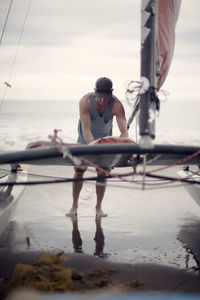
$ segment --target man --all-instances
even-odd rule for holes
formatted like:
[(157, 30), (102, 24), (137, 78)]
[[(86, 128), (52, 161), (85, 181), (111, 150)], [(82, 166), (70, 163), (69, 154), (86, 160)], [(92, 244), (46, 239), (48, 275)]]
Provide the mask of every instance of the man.
[[(95, 140), (103, 137), (112, 135), (112, 124), (113, 118), (115, 115), (117, 122), (118, 126), (121, 133), (120, 137), (128, 138), (128, 133), (124, 109), (122, 103), (112, 94), (113, 90), (113, 85), (111, 79), (104, 77), (100, 77), (96, 82), (94, 92), (84, 95), (81, 99), (79, 103), (79, 108), (80, 118), (78, 128), (78, 141), (84, 143), (89, 144)], [(96, 185), (96, 193), (97, 197), (96, 210), (96, 216), (103, 217), (107, 216), (103, 211), (101, 207), (102, 201), (105, 193), (107, 180), (106, 179), (102, 180), (98, 179)], [(73, 202), (72, 207), (69, 213), (65, 215), (71, 217), (77, 215), (78, 203), (80, 192), (82, 188), (83, 182), (74, 181), (72, 188)], [(74, 179), (82, 179), (85, 171), (80, 168), (75, 168)]]

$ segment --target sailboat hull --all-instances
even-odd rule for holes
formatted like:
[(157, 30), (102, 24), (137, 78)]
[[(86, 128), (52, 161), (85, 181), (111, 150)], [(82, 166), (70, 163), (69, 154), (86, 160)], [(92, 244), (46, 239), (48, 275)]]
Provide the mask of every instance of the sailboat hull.
[[(191, 184), (187, 183), (189, 184), (185, 184), (185, 187), (188, 192), (196, 202), (199, 206), (200, 204), (200, 184)], [(189, 169), (184, 171), (182, 170), (178, 172), (178, 173), (181, 178), (188, 178), (188, 180), (195, 180), (195, 181), (200, 183), (200, 173), (195, 173)]]
[[(24, 190), (24, 186), (16, 186), (13, 184), (9, 185), (9, 182), (10, 183), (14, 183), (18, 181), (26, 181), (27, 175), (26, 173), (16, 172), (12, 172), (7, 168), (10, 166), (1, 166), (0, 175), (1, 176), (0, 181), (0, 237), (1, 237), (10, 221), (12, 219), (16, 209), (18, 203), (22, 195)], [(1, 184), (6, 184), (4, 183), (8, 183), (7, 187)]]

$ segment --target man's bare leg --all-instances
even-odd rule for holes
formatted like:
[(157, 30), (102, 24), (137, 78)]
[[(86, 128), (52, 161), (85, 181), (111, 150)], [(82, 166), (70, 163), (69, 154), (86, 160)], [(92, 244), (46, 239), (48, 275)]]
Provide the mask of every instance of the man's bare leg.
[(107, 214), (104, 214), (104, 213), (101, 207), (103, 198), (104, 196), (107, 184), (107, 180), (105, 179), (106, 180), (98, 181), (96, 183), (96, 193), (97, 197), (96, 212), (96, 216), (99, 217), (107, 217)]
[[(72, 194), (73, 200), (72, 207), (69, 212), (70, 213), (66, 213), (67, 218), (68, 217), (72, 217), (77, 215), (78, 203), (80, 192), (82, 188), (83, 184), (83, 182), (81, 181), (74, 181), (72, 185)], [(83, 178), (83, 174), (79, 174), (75, 172), (74, 175), (73, 179), (81, 179)]]

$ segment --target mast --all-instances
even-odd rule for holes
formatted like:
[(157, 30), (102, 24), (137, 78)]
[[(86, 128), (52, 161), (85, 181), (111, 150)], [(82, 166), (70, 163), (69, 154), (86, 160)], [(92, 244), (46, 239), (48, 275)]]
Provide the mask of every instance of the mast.
[(156, 83), (157, 83), (156, 74), (156, 59), (157, 55), (156, 51), (157, 33), (158, 13), (157, 15), (158, 7), (158, 0), (142, 0), (142, 11), (141, 46), (141, 71), (140, 69), (141, 77), (140, 102), (140, 107), (139, 120), (141, 140), (140, 141), (140, 145), (142, 148), (153, 147), (152, 139), (156, 138), (155, 137), (155, 119), (156, 109), (159, 101), (156, 95), (157, 88)]
[(155, 122), (156, 112), (159, 108), (159, 100), (157, 96), (157, 92), (161, 87), (167, 77), (173, 56), (175, 41), (175, 29), (181, 5), (181, 0), (142, 0), (141, 17), (141, 70), (140, 107), (139, 121), (141, 138), (140, 143), (140, 147), (145, 148), (153, 147), (153, 143), (152, 141), (155, 137)]

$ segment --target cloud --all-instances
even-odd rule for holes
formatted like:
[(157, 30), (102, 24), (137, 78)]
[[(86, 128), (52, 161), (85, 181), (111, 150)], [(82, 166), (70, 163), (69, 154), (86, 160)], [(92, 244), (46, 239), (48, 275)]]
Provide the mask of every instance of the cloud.
[[(64, 99), (73, 98), (78, 99), (85, 93), (94, 88), (94, 83), (97, 78), (105, 75), (112, 78), (115, 86), (115, 91), (118, 96), (124, 98), (124, 83), (128, 80), (139, 80), (140, 64), (140, 0), (111, 0), (107, 1), (81, 0), (68, 1), (64, 0), (51, 1), (47, 0), (32, 0), (31, 6), (25, 28), (21, 46), (17, 49), (18, 40), (28, 4), (28, 0), (14, 1), (0, 51), (0, 64), (1, 68), (0, 79), (1, 97), (4, 83), (8, 78), (16, 52), (17, 58), (12, 73), (12, 88), (8, 93), (8, 99)], [(171, 97), (178, 99), (183, 97), (188, 98), (188, 86), (192, 87), (191, 98), (196, 100), (200, 91), (197, 83), (199, 64), (199, 45), (200, 29), (198, 12), (200, 7), (200, 2), (196, 0), (182, 1), (180, 14), (176, 30), (176, 39), (175, 52), (168, 78), (163, 87), (171, 93)], [(0, 29), (3, 25), (9, 4), (7, 0), (0, 0)]]
[[(56, 5), (54, 1), (44, 0), (33, 0), (31, 4), (29, 15), (24, 34), (23, 43), (34, 45), (50, 45), (59, 44), (64, 45), (68, 44), (71, 39), (76, 39), (77, 37), (86, 36), (107, 37), (114, 38), (118, 37), (125, 38), (132, 36), (135, 28), (139, 28), (138, 24), (139, 18), (138, 12), (135, 9), (134, 1), (124, 0), (125, 1), (119, 0), (118, 1), (110, 0), (97, 1), (87, 0), (83, 1), (79, 0), (70, 1), (58, 0)], [(12, 40), (18, 29), (21, 25), (21, 20), (23, 20), (26, 10), (28, 1), (21, 0), (20, 5), (17, 1), (13, 6), (10, 15), (10, 21), (7, 27), (7, 35), (10, 35), (9, 43), (12, 43)], [(6, 8), (5, 0), (3, 0), (4, 16)], [(135, 1), (139, 9), (139, 0)]]
[[(90, 45), (90, 39), (85, 39), (85, 44), (81, 46), (81, 50), (78, 42), (75, 46), (49, 47), (38, 46), (36, 47), (21, 46), (18, 62), (15, 67), (11, 80), (12, 90), (9, 90), (9, 97), (21, 98), (20, 97), (32, 99), (36, 98), (40, 99), (44, 97), (54, 99), (57, 97), (63, 99), (75, 97), (79, 98), (88, 91), (93, 90), (96, 79), (101, 76), (107, 76), (112, 78), (115, 86), (115, 90), (122, 98), (124, 94), (124, 83), (127, 78), (131, 79), (133, 77), (139, 79), (139, 52), (134, 41), (126, 40), (114, 40), (111, 44), (109, 39), (93, 39), (94, 44)], [(10, 46), (9, 51), (3, 51), (6, 59), (6, 54), (11, 55), (14, 49)], [(105, 44), (110, 46), (108, 50), (101, 48), (101, 43)], [(3, 67), (6, 69), (6, 65)]]
[[(139, 64), (139, 37), (140, 28), (137, 20), (139, 17), (137, 10), (133, 13), (135, 6), (132, 1), (103, 1), (97, 3), (93, 1), (74, 1), (71, 3), (60, 0), (58, 5), (51, 1), (40, 1), (34, 0), (32, 3), (23, 38), (12, 77), (13, 87), (9, 92), (9, 97), (19, 98), (40, 99), (44, 97), (48, 99), (58, 97), (64, 99), (74, 97), (79, 97), (90, 88), (94, 89), (94, 83), (99, 76), (106, 75), (112, 77), (113, 81), (119, 83), (119, 77), (121, 81), (121, 89), (115, 88), (120, 95), (124, 95), (124, 83), (127, 77), (138, 76)], [(17, 7), (16, 18), (12, 17), (14, 13), (14, 6), (11, 18), (13, 21), (7, 28), (7, 32), (5, 42), (2, 49), (3, 53), (2, 60), (8, 62), (4, 66), (4, 78), (9, 73), (8, 66), (12, 64), (12, 58), (15, 52), (16, 36), (19, 31), (18, 17), (23, 7)], [(27, 1), (23, 1), (27, 5)]]

